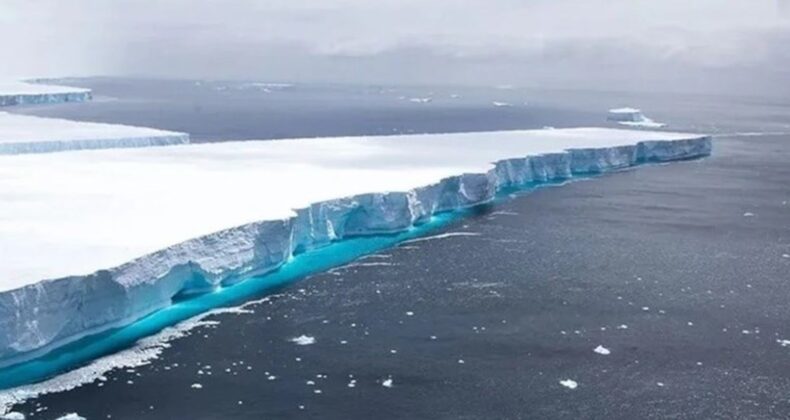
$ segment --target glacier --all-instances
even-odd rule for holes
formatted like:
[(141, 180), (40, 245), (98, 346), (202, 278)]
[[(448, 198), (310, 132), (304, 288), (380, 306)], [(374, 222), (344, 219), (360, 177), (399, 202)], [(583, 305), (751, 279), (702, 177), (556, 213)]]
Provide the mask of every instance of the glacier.
[(359, 137), (240, 142), (0, 156), (0, 256), (0, 367), (15, 365), (83, 337), (128, 324), (171, 305), (174, 299), (233, 285), (255, 275), (270, 273), (284, 266), (290, 259), (342, 239), (407, 231), (439, 214), (488, 202), (503, 190), (572, 179), (647, 163), (697, 158), (711, 154), (712, 140), (707, 135), (593, 128), (373, 137)]
[(0, 112), (0, 155), (61, 152), (71, 150), (146, 147), (190, 143), (189, 134), (142, 127), (66, 120), (62, 119), (37, 117)]
[(5, 106), (36, 104), (47, 104), (69, 102), (84, 102), (92, 99), (92, 92), (90, 89), (62, 86), (37, 83), (30, 83), (14, 81), (0, 81), (0, 107)]

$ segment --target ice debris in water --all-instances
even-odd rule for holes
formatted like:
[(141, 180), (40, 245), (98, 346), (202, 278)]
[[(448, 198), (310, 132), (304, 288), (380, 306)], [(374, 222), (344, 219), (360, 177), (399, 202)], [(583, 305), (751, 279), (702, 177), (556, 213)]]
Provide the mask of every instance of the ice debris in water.
[(575, 381), (570, 379), (566, 379), (564, 380), (560, 380), (559, 383), (563, 386), (570, 389), (576, 389), (578, 385), (579, 384)]
[(70, 413), (65, 415), (58, 418), (57, 420), (86, 420), (86, 418), (79, 415), (80, 414), (74, 413)]
[(203, 388), (202, 384), (198, 383), (193, 383), (191, 386), (192, 389), (201, 389)]
[(387, 378), (389, 379), (385, 379), (382, 383), (382, 386), (389, 388), (392, 388), (393, 386), (393, 381), (391, 378)]
[(608, 355), (612, 352), (610, 350), (602, 346), (603, 345), (598, 345), (593, 351), (598, 354), (603, 355)]
[(19, 412), (10, 412), (0, 417), (0, 419), (5, 420), (25, 420), (25, 415)]
[(290, 341), (298, 345), (310, 345), (315, 343), (316, 341), (314, 337), (305, 335), (302, 335), (291, 339)]
[(750, 212), (746, 212), (742, 215), (745, 217), (753, 217), (754, 215), (755, 214)]
[(784, 339), (777, 339), (777, 342), (783, 347), (790, 347), (790, 340)]

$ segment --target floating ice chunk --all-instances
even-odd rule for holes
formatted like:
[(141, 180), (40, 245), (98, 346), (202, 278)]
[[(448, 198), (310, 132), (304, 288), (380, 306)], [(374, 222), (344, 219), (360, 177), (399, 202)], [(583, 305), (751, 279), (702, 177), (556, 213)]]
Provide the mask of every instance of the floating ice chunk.
[(0, 420), (25, 420), (25, 415), (19, 412), (10, 412), (2, 416), (0, 416)]
[(608, 355), (611, 353), (610, 350), (602, 346), (603, 345), (598, 345), (593, 351), (598, 354), (603, 355)]
[(510, 103), (498, 101), (495, 101), (491, 104), (495, 107), (512, 107), (512, 105)]
[(414, 312), (412, 311), (407, 311), (406, 314), (408, 316), (413, 316), (414, 314)]
[(201, 389), (203, 388), (202, 384), (198, 383), (193, 383), (191, 386), (192, 389)]
[(755, 215), (754, 213), (750, 212), (746, 212), (742, 215), (745, 217), (754, 217)]
[(782, 254), (783, 259), (784, 258), (786, 258), (790, 259), (790, 254)]
[(784, 339), (777, 339), (777, 342), (783, 347), (790, 347), (790, 340)]
[(563, 386), (572, 390), (577, 388), (579, 384), (575, 381), (571, 379), (566, 379), (564, 380), (560, 380), (559, 383)]
[(382, 381), (382, 386), (389, 388), (392, 388), (394, 384), (393, 381), (393, 379), (389, 378), (386, 379)]
[(665, 124), (656, 122), (646, 117), (640, 110), (635, 108), (626, 107), (624, 108), (620, 108), (610, 109), (606, 120), (616, 122), (619, 124), (634, 127), (657, 128), (665, 126)]
[(57, 420), (88, 420), (84, 417), (83, 417), (76, 413), (70, 413), (65, 415), (58, 418)]
[(655, 384), (659, 387), (663, 387), (666, 385), (662, 382), (658, 382)]
[(291, 339), (290, 341), (298, 345), (310, 345), (315, 344), (316, 340), (313, 336), (302, 335)]
[(429, 103), (434, 99), (430, 97), (415, 97), (409, 99), (410, 102), (415, 103), (424, 104)]

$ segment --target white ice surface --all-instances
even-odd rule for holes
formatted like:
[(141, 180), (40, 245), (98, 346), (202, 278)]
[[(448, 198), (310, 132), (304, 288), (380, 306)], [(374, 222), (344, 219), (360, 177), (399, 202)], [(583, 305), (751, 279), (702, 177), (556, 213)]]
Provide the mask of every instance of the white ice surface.
[[(497, 160), (564, 151), (570, 148), (599, 148), (634, 144), (641, 140), (668, 140), (700, 137), (695, 135), (591, 128), (455, 134), (233, 142), (156, 148), (99, 150), (52, 154), (0, 156), (0, 291), (48, 279), (84, 274), (109, 268), (185, 240), (256, 221), (288, 218), (295, 214), (292, 209), (303, 208), (317, 202), (365, 193), (409, 190), (434, 183), (446, 177), (468, 173), (486, 173)], [(127, 132), (123, 128), (109, 127), (105, 137)]]
[(83, 122), (51, 118), (45, 118), (0, 112), (0, 154), (14, 154), (52, 152), (79, 149), (89, 149), (123, 147), (135, 147), (186, 143), (190, 140), (187, 134), (149, 128), (110, 124)]

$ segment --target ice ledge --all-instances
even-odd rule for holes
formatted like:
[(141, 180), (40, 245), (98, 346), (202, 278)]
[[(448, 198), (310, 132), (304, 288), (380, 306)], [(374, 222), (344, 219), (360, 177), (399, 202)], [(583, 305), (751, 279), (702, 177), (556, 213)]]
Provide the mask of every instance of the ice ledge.
[(74, 121), (61, 119), (36, 117), (0, 112), (0, 155), (7, 155), (59, 152), (73, 150), (146, 147), (181, 144), (186, 144), (190, 142), (188, 134), (147, 128), (121, 125)]
[[(129, 323), (171, 304), (174, 297), (235, 283), (251, 275), (269, 272), (283, 265), (296, 253), (308, 251), (351, 236), (401, 231), (428, 219), (434, 214), (475, 205), (491, 200), (499, 190), (569, 179), (647, 163), (695, 158), (710, 155), (712, 145), (710, 136), (675, 135), (663, 139), (613, 143), (604, 147), (575, 147), (562, 151), (499, 159), (485, 171), (460, 173), (423, 186), (400, 192), (368, 193), (318, 202), (297, 210), (292, 217), (248, 223), (191, 239), (143, 256), (118, 266), (88, 274), (43, 281), (0, 293), (0, 366), (7, 366), (32, 358), (84, 336)], [(573, 131), (551, 130), (552, 135), (577, 135)], [(644, 138), (663, 136), (654, 133), (639, 133)], [(599, 132), (614, 136), (618, 129)]]
[(89, 89), (43, 84), (19, 82), (0, 82), (0, 107), (7, 106), (34, 104), (47, 104), (69, 102), (84, 102), (92, 99), (92, 91)]

